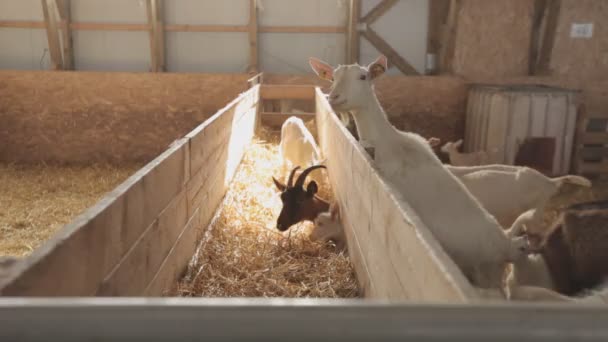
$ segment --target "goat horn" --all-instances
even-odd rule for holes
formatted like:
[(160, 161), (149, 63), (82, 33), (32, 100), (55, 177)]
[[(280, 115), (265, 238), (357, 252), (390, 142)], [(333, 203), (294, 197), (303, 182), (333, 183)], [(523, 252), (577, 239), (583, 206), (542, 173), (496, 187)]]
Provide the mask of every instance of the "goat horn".
[(320, 168), (326, 168), (326, 166), (324, 165), (313, 165), (315, 166), (311, 166), (304, 170), (299, 176), (295, 183), (294, 187), (303, 187), (304, 182), (308, 174), (314, 170)]
[(290, 189), (293, 185), (293, 180), (295, 173), (300, 167), (301, 166), (296, 166), (291, 172), (288, 179), (287, 185)]

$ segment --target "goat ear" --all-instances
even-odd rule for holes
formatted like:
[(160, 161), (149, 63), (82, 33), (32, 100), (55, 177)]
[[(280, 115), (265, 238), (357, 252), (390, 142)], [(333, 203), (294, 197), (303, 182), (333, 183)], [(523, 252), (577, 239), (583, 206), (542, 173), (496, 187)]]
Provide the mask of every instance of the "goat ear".
[(388, 68), (388, 63), (387, 59), (384, 55), (380, 55), (376, 60), (368, 65), (368, 70), (370, 77), (372, 80), (380, 76), (385, 73), (385, 72)]
[(277, 188), (282, 192), (287, 188), (286, 185), (277, 180), (275, 177), (272, 177), (274, 183)]
[(309, 197), (313, 197), (318, 191), (318, 186), (316, 182), (314, 181), (310, 181), (310, 182), (307, 186), (306, 192)]
[(463, 141), (463, 139), (460, 139), (454, 143), (454, 147), (457, 149), (462, 145)]
[(333, 81), (333, 70), (332, 66), (321, 60), (314, 57), (310, 57), (309, 59), (309, 63), (314, 72), (322, 79), (324, 79), (329, 81)]

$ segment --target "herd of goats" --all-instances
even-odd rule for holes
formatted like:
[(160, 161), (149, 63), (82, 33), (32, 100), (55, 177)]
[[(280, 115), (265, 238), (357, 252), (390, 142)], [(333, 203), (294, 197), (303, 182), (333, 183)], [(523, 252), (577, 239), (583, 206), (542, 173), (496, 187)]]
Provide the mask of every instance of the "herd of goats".
[[(415, 133), (399, 131), (391, 125), (375, 94), (373, 81), (387, 71), (387, 58), (381, 56), (366, 67), (355, 64), (335, 67), (315, 58), (309, 58), (310, 66), (319, 77), (333, 83), (327, 99), (356, 139), (374, 146), (374, 166), (391, 187), (408, 203), (433, 234), (443, 248), (483, 298), (504, 298), (513, 300), (560, 301), (584, 303), (606, 303), (608, 296), (608, 286), (604, 279), (608, 272), (608, 234), (608, 201), (580, 203), (562, 210), (557, 220), (551, 224), (544, 224), (543, 213), (550, 199), (559, 192), (563, 184), (570, 184), (579, 187), (591, 187), (591, 182), (585, 178), (573, 175), (551, 178), (529, 167), (480, 163), (489, 156), (457, 153), (460, 142), (446, 144), (440, 149), (450, 155), (452, 165), (443, 164), (432, 149), (440, 144), (437, 138), (426, 139)], [(285, 171), (290, 170), (286, 183), (272, 177), (280, 192), (283, 205), (276, 227), (283, 232), (296, 223), (307, 220), (316, 223), (311, 238), (324, 241), (333, 240), (339, 250), (346, 248), (345, 235), (339, 219), (338, 204), (331, 204), (317, 195), (318, 185), (314, 179), (303, 186), (311, 171), (325, 167), (320, 159), (320, 152), (314, 138), (301, 119), (292, 116), (282, 125), (280, 149)], [(305, 168), (296, 179), (296, 172), (301, 167)]]

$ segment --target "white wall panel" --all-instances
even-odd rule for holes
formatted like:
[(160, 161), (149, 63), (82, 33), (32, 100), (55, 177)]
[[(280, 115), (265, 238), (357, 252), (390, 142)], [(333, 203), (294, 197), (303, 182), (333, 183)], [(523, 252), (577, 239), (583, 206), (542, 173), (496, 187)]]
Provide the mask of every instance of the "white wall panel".
[[(167, 57), (166, 61), (168, 70), (178, 72), (244, 72), (247, 66), (249, 52), (248, 33), (167, 32), (165, 41)], [(74, 45), (77, 69), (108, 71), (118, 70), (129, 71), (146, 71), (150, 66), (148, 32), (93, 31), (74, 31)], [(275, 73), (309, 73), (307, 57), (316, 56), (334, 64), (344, 63), (345, 34), (317, 34), (261, 33), (259, 39), (260, 64), (263, 71)], [(428, 0), (399, 0), (397, 4), (373, 25), (374, 29), (418, 70), (423, 72), (425, 59), (428, 13)], [(259, 0), (259, 24), (265, 26), (345, 26), (348, 0)], [(249, 18), (249, 0), (165, 0), (165, 22), (171, 24), (246, 25)], [(47, 44), (44, 29), (14, 29), (0, 28), (0, 68), (38, 69)], [(147, 19), (145, 0), (72, 0), (72, 20), (79, 22), (116, 23), (145, 23)], [(0, 20), (42, 20), (40, 0), (0, 0)], [(362, 37), (361, 42), (361, 62), (368, 63), (378, 55), (378, 51)], [(363, 15), (381, 0), (363, 0)], [(48, 52), (42, 62), (43, 67), (48, 67)], [(388, 73), (399, 74), (398, 70), (392, 66)]]

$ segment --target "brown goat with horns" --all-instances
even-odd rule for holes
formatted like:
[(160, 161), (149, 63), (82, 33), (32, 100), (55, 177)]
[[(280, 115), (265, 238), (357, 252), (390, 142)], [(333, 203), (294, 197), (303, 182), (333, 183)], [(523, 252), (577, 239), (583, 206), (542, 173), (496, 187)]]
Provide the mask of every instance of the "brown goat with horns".
[(293, 180), (295, 173), (300, 167), (296, 166), (290, 173), (287, 184), (282, 183), (273, 177), (273, 180), (277, 188), (282, 192), (280, 196), (283, 204), (283, 207), (277, 220), (277, 229), (280, 231), (285, 231), (295, 224), (305, 220), (313, 221), (320, 213), (328, 211), (330, 207), (329, 203), (325, 200), (317, 196), (318, 186), (315, 181), (310, 181), (305, 190), (304, 187), (304, 182), (309, 173), (316, 169), (323, 168), (327, 168), (323, 165), (315, 165), (307, 168), (301, 173), (294, 184)]

